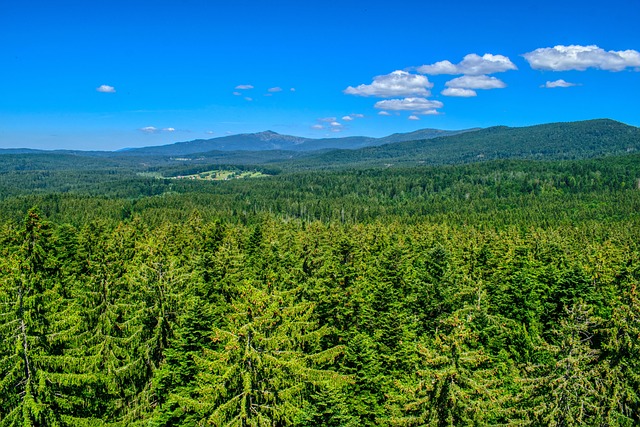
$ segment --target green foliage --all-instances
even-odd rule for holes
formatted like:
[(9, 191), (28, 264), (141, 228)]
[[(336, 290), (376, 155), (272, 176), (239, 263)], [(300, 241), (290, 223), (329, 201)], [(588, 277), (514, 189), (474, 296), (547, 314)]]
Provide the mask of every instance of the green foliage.
[(226, 328), (215, 328), (211, 337), (215, 344), (213, 350), (206, 350), (203, 355), (195, 359), (199, 372), (196, 376), (196, 400), (181, 400), (185, 410), (197, 412), (200, 418), (210, 424), (217, 425), (257, 426), (279, 424), (291, 424), (300, 414), (310, 393), (310, 387), (335, 382), (346, 381), (345, 377), (332, 371), (319, 369), (321, 365), (332, 361), (340, 354), (341, 348), (320, 349), (320, 341), (327, 332), (326, 328), (317, 328), (311, 319), (313, 307), (308, 303), (296, 302), (292, 291), (263, 290), (250, 284), (241, 285), (239, 298), (232, 301)]
[[(637, 155), (589, 160), (553, 162), (504, 160), (457, 166), (284, 172), (270, 178), (230, 182), (191, 182), (140, 177), (137, 172), (181, 171), (188, 167), (165, 159), (141, 169), (134, 160), (80, 163), (68, 174), (76, 155), (17, 155), (0, 182), (0, 426), (193, 426), (200, 425), (337, 426), (446, 425), (592, 425), (628, 426), (640, 424), (640, 245), (640, 192), (637, 185), (640, 169)], [(458, 138), (496, 138), (508, 131), (496, 129)], [(612, 123), (594, 123), (582, 131), (607, 139), (597, 130)], [(542, 128), (550, 140), (566, 134), (554, 126)], [(205, 161), (195, 167), (215, 169)]]
[(554, 332), (555, 344), (542, 343), (540, 350), (542, 354), (540, 363), (528, 367), (529, 374), (527, 391), (523, 397), (528, 400), (525, 405), (529, 409), (527, 418), (535, 425), (566, 426), (597, 425), (603, 423), (602, 402), (604, 388), (601, 382), (598, 361), (598, 350), (592, 347), (593, 331), (596, 326), (589, 310), (582, 303), (578, 303), (567, 309), (567, 316), (561, 320), (558, 327)]

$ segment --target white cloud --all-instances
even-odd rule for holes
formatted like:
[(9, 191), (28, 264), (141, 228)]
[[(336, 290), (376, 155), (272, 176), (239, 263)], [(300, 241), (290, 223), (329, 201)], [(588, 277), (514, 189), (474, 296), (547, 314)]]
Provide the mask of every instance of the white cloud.
[(144, 133), (151, 134), (156, 134), (162, 132), (174, 132), (177, 130), (176, 129), (172, 127), (168, 127), (160, 129), (153, 126), (148, 126), (144, 127), (139, 129), (139, 130)]
[(239, 85), (235, 87), (235, 89), (240, 90), (249, 90), (254, 88), (254, 86), (250, 85)]
[(452, 87), (445, 89), (440, 93), (443, 95), (453, 97), (473, 97), (477, 96), (476, 90), (461, 88), (450, 88)]
[(640, 52), (635, 50), (615, 51), (606, 51), (595, 45), (584, 46), (576, 45), (567, 46), (559, 45), (552, 48), (539, 48), (523, 55), (533, 69), (543, 70), (560, 71), (574, 70), (583, 71), (589, 68), (611, 71), (621, 71), (629, 67), (640, 67)]
[(237, 96), (241, 96), (242, 94), (239, 92), (235, 91), (234, 93), (233, 91), (233, 95)]
[(430, 65), (423, 65), (417, 68), (417, 71), (423, 74), (435, 75), (446, 74), (463, 74), (458, 71), (458, 67), (449, 61), (445, 59), (444, 61), (440, 61)]
[(415, 115), (412, 115), (408, 117), (409, 120), (413, 120), (416, 121), (421, 119), (419, 117)]
[(365, 117), (364, 114), (354, 113), (347, 115), (342, 117), (342, 120), (345, 121), (351, 121)]
[(311, 126), (312, 129), (320, 130), (324, 129), (324, 126), (319, 124), (316, 124)]
[(506, 87), (506, 84), (501, 80), (491, 76), (483, 75), (477, 76), (465, 75), (454, 79), (453, 79), (445, 83), (448, 88), (471, 89), (497, 89)]
[(434, 101), (423, 98), (405, 98), (403, 99), (397, 99), (385, 100), (377, 102), (374, 107), (381, 110), (402, 111), (410, 111), (416, 114), (429, 115), (438, 114), (437, 109), (442, 108), (444, 104), (439, 101)]
[(245, 97), (244, 99), (249, 102), (253, 101), (253, 98), (249, 97)]
[(292, 92), (295, 92), (296, 90), (296, 89), (292, 87), (291, 89), (290, 87), (290, 91)]
[(562, 79), (558, 79), (560, 80), (552, 81), (548, 81), (543, 85), (539, 86), (545, 88), (556, 88), (560, 87), (563, 88), (575, 86), (578, 86), (578, 84), (574, 83), (567, 82)]
[(113, 86), (105, 85), (103, 84), (96, 88), (96, 91), (102, 93), (116, 93), (116, 91), (114, 87)]
[(283, 89), (279, 87), (273, 87), (268, 89), (268, 92), (273, 93), (281, 92)]
[(436, 110), (428, 110), (426, 111), (422, 111), (417, 114), (424, 115), (437, 115), (442, 114)]
[(448, 61), (443, 61), (437, 62), (431, 65), (424, 65), (417, 68), (417, 71), (423, 74), (437, 75), (440, 74), (449, 74), (453, 75), (458, 74), (470, 75), (474, 76), (504, 72), (510, 70), (518, 70), (508, 57), (501, 55), (485, 54), (482, 56), (473, 53), (465, 56), (461, 62), (455, 65)]
[(206, 131), (205, 133), (208, 135), (212, 135), (216, 133), (213, 131)]
[(391, 114), (389, 112), (385, 111), (381, 111), (377, 114), (383, 116), (391, 116)]
[(372, 84), (368, 85), (363, 84), (356, 87), (349, 86), (344, 92), (345, 94), (358, 96), (371, 97), (387, 98), (407, 96), (421, 96), (426, 97), (431, 95), (429, 89), (433, 87), (433, 83), (429, 82), (427, 77), (419, 75), (411, 74), (405, 71), (397, 70), (387, 75), (377, 76), (374, 78)]
[(320, 122), (324, 122), (329, 123), (334, 122), (338, 119), (335, 117), (324, 117), (326, 118), (322, 118), (316, 119)]
[(344, 126), (340, 123), (336, 121), (330, 123), (330, 126), (335, 127), (341, 127)]

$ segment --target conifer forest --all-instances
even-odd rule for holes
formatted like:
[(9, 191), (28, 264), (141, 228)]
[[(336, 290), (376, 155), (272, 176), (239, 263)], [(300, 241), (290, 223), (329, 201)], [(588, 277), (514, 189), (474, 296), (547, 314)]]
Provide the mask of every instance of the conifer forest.
[[(326, 151), (314, 157), (266, 158), (264, 153), (186, 163), (163, 157), (80, 155), (76, 153), (1, 153), (0, 165), (0, 427), (97, 426), (559, 426), (640, 426), (640, 157), (635, 149), (589, 152), (576, 133), (577, 145), (561, 149), (563, 156), (525, 152), (481, 157), (452, 150), (451, 157), (424, 163), (393, 159), (392, 144), (363, 151)], [(639, 143), (637, 136), (627, 136), (622, 148)], [(471, 133), (446, 138), (472, 138)], [(396, 150), (406, 156), (407, 144)]]

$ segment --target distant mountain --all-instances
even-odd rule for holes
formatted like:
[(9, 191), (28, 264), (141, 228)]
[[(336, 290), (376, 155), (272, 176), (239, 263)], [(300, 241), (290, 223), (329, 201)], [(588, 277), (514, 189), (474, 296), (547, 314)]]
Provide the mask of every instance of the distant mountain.
[(397, 142), (375, 147), (369, 147), (357, 150), (335, 150), (308, 156), (295, 162), (295, 168), (316, 168), (353, 166), (357, 165), (378, 166), (405, 164), (444, 164), (467, 163), (495, 159), (543, 159), (550, 160), (577, 159), (640, 152), (640, 128), (607, 119), (598, 119), (578, 122), (555, 123), (515, 128), (499, 126), (429, 139)]
[(545, 124), (518, 128), (502, 126), (456, 132), (425, 129), (409, 133), (396, 134), (381, 138), (358, 137), (314, 139), (283, 135), (268, 131), (255, 134), (244, 134), (206, 140), (191, 141), (156, 147), (150, 147), (117, 152), (97, 152), (65, 150), (47, 151), (20, 149), (0, 150), (0, 172), (36, 170), (91, 169), (109, 169), (156, 170), (167, 167), (176, 168), (198, 165), (253, 165), (279, 169), (284, 171), (314, 169), (361, 167), (378, 167), (469, 163), (497, 159), (527, 159), (558, 160), (581, 159), (640, 152), (640, 129), (609, 119), (598, 119), (586, 121)]
[(458, 134), (469, 130), (451, 131), (432, 129), (425, 129), (407, 133), (399, 133), (381, 138), (364, 137), (360, 136), (337, 138), (323, 138), (319, 139), (307, 138), (279, 134), (272, 131), (234, 135), (209, 139), (201, 139), (160, 146), (155, 146), (120, 150), (119, 153), (127, 155), (159, 155), (182, 156), (213, 151), (260, 151), (273, 150), (296, 151), (312, 151), (332, 149), (357, 149), (366, 147), (377, 146), (389, 143), (421, 139), (428, 139), (442, 136)]

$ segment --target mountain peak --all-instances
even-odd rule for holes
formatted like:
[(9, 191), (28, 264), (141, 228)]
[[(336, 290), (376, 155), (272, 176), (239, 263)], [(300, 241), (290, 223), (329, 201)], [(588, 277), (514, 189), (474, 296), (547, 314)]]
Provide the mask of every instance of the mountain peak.
[(180, 156), (217, 150), (222, 151), (254, 151), (277, 150), (308, 151), (337, 148), (344, 149), (355, 149), (394, 142), (419, 139), (426, 139), (458, 133), (464, 131), (446, 131), (430, 129), (406, 134), (396, 134), (391, 137), (381, 138), (361, 137), (357, 136), (342, 138), (328, 138), (316, 139), (280, 134), (271, 130), (266, 130), (261, 132), (230, 135), (204, 140), (186, 141), (162, 146), (138, 148), (129, 151), (141, 155), (146, 153), (176, 155)]
[(251, 137), (256, 138), (260, 141), (265, 142), (272, 142), (278, 145), (271, 148), (282, 148), (280, 145), (283, 143), (289, 143), (298, 144), (303, 142), (308, 139), (289, 135), (283, 135), (276, 132), (269, 130), (261, 132), (252, 134), (246, 134), (247, 137)]
[(258, 136), (281, 136), (278, 133), (270, 130), (265, 130), (267, 131), (258, 132), (253, 134), (253, 135)]

